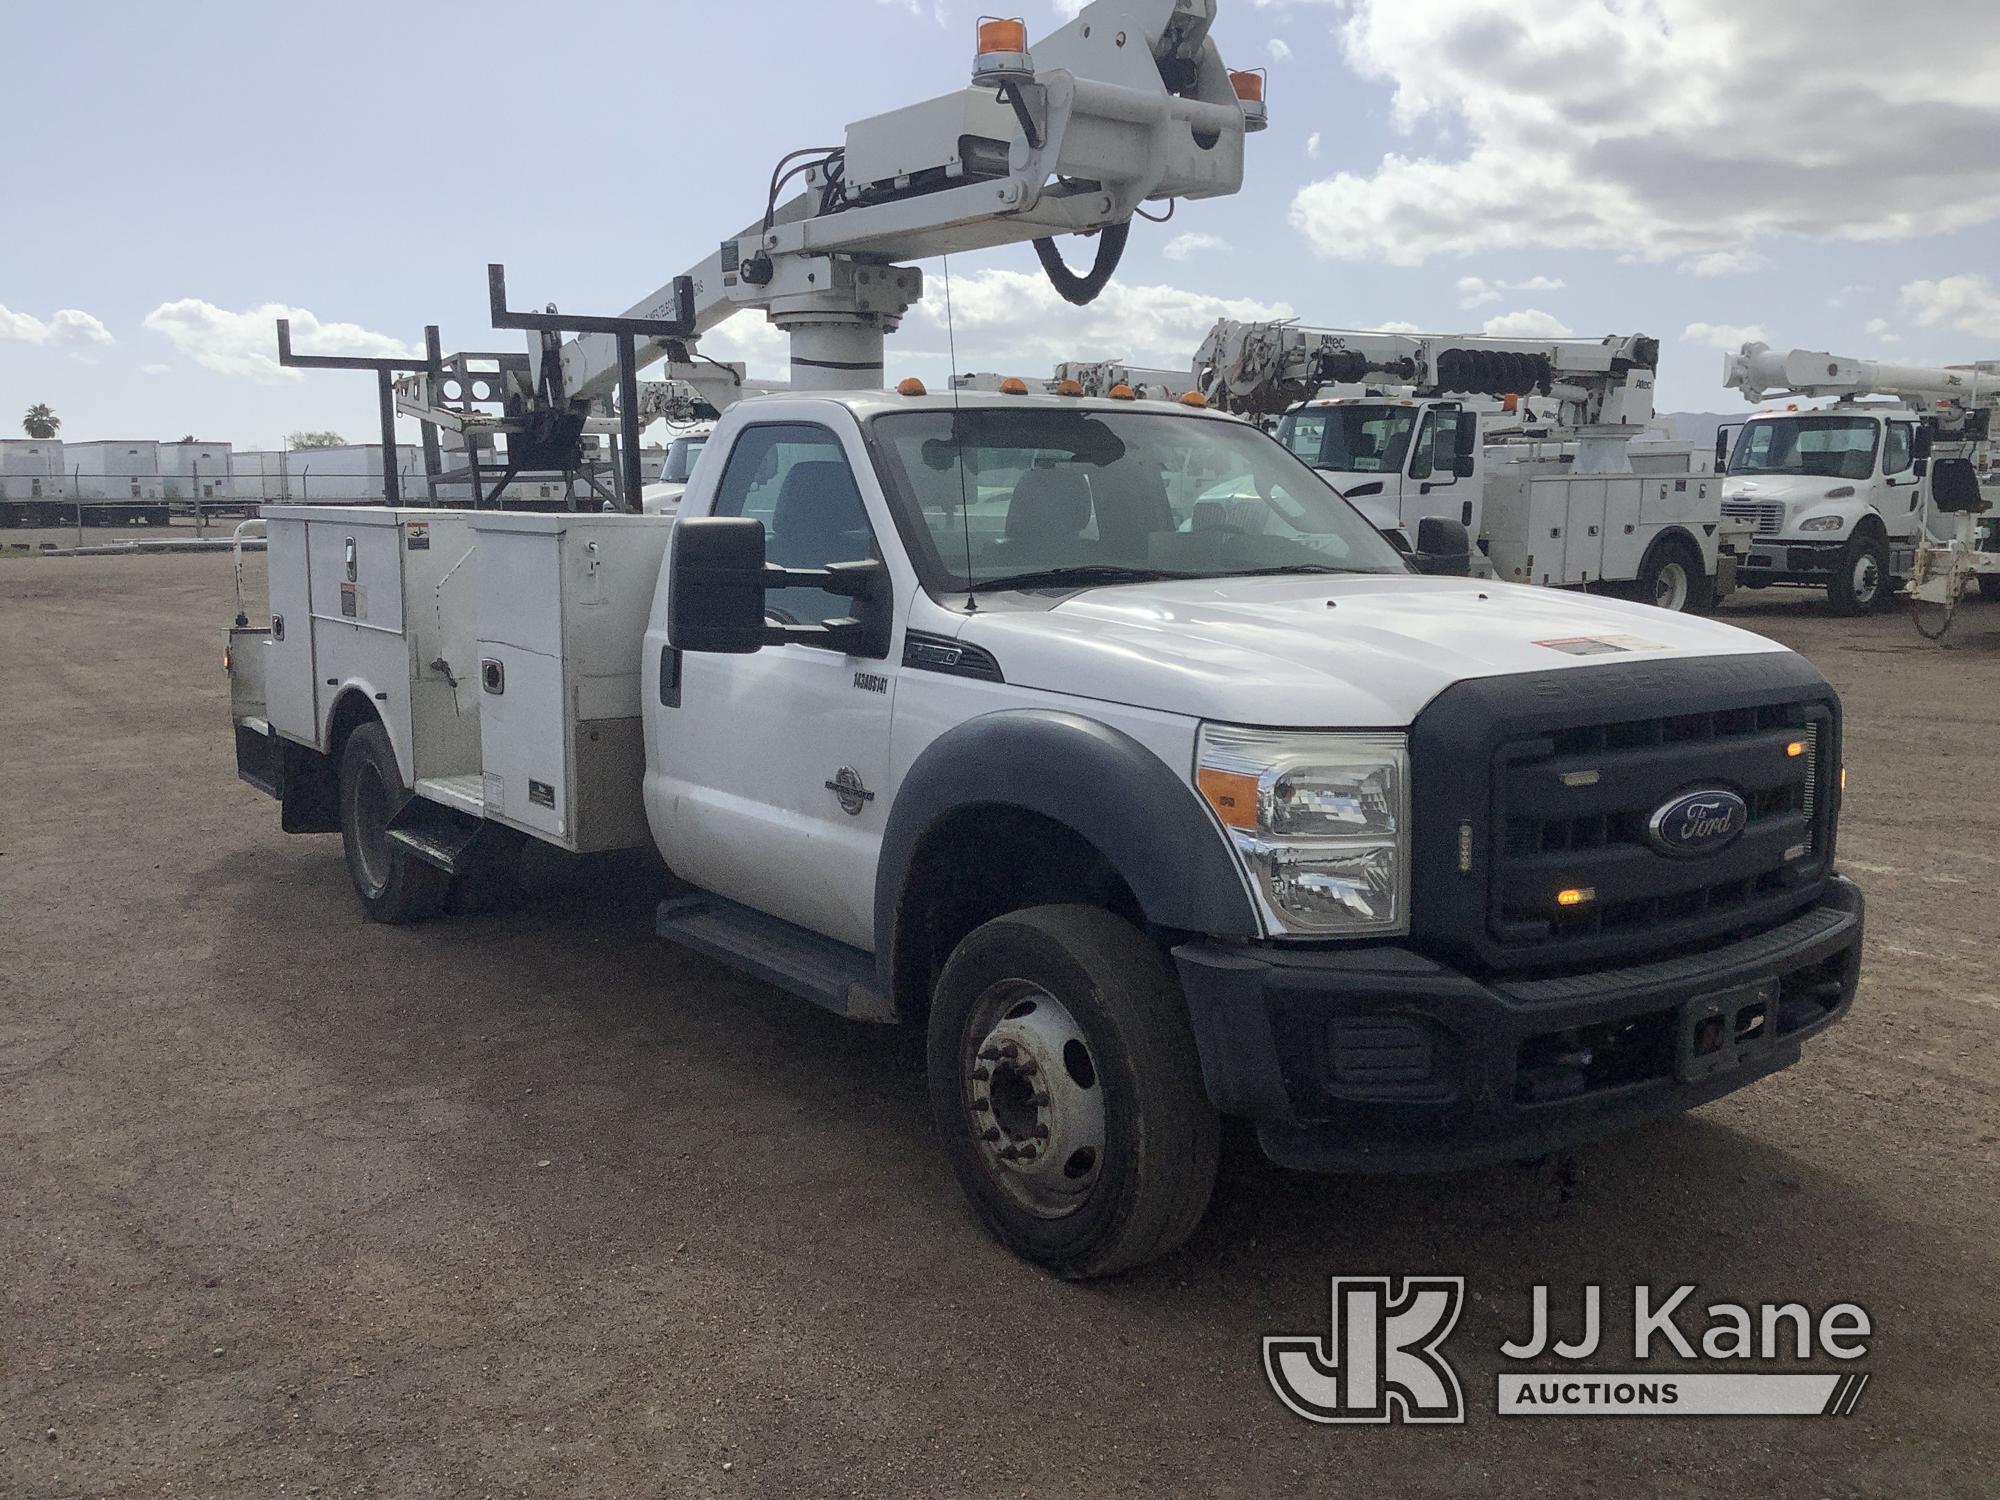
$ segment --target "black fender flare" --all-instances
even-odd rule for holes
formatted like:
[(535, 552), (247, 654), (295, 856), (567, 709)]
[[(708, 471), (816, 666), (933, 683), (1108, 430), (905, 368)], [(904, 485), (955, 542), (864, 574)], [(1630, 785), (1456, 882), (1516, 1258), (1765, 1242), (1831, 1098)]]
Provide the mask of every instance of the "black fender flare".
[(978, 716), (949, 729), (919, 755), (897, 789), (884, 833), (876, 875), (874, 919), (878, 964), (894, 964), (898, 919), (912, 862), (926, 835), (943, 817), (970, 805), (1009, 806), (1046, 816), (1088, 841), (1109, 861), (1154, 926), (1213, 936), (1255, 938), (1260, 925), (1237, 860), (1191, 785), (1130, 735), (1079, 714), (1047, 709), (1013, 709)]

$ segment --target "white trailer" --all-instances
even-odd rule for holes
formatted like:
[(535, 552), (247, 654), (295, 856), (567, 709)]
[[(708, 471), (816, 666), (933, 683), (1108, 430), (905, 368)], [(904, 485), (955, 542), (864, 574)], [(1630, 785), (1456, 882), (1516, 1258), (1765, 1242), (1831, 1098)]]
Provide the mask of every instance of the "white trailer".
[(65, 445), (58, 439), (0, 439), (0, 527), (51, 526), (73, 520), (76, 514), (69, 500), (69, 481), (64, 459)]
[(177, 441), (158, 444), (158, 461), (163, 495), (170, 506), (184, 514), (212, 514), (234, 509), (232, 444), (225, 442)]
[(165, 526), (171, 519), (160, 470), (159, 443), (155, 440), (98, 440), (65, 443), (65, 461), (71, 466), (73, 490), (84, 525), (145, 523)]

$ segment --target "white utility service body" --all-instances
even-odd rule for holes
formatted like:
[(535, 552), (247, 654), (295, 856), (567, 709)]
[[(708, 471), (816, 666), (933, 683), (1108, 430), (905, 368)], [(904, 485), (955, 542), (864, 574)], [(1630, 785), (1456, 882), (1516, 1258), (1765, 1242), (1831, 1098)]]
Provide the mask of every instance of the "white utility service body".
[[(1719, 478), (1700, 469), (1686, 445), (1655, 444), (1634, 455), (1625, 440), (1519, 438), (1495, 443), (1458, 436), (1462, 423), (1477, 432), (1483, 413), (1463, 401), (1432, 398), (1344, 396), (1307, 400), (1280, 420), (1279, 438), (1314, 465), (1382, 530), (1411, 540), (1426, 517), (1448, 517), (1468, 527), (1498, 579), (1558, 588), (1636, 584), (1639, 598), (1677, 609), (1703, 609), (1733, 588), (1741, 529), (1721, 526)], [(1328, 427), (1343, 422), (1377, 446), (1365, 460), (1326, 439)], [(1661, 575), (1676, 554), (1686, 559), (1679, 572)], [(1616, 468), (1590, 468), (1609, 459)]]
[[(1274, 1159), (1329, 1170), (1425, 1170), (1530, 1155), (1708, 1099), (1784, 1066), (1852, 1001), (1862, 900), (1831, 866), (1838, 783), (1838, 700), (1809, 664), (1764, 637), (1642, 605), (1465, 577), (1420, 576), (1280, 444), (1225, 415), (1115, 400), (871, 394), (760, 396), (723, 415), (676, 518), (276, 508), (269, 517), (273, 624), (231, 632), (240, 770), (284, 802), (286, 828), (377, 840), (435, 876), (420, 917), (471, 872), (493, 828), (579, 851), (650, 843), (694, 893), (661, 904), (659, 932), (855, 1019), (902, 1020), (970, 1002), (955, 975), (1012, 909), (1107, 912), (1171, 963), (1171, 1025), (1188, 1025), (1208, 1109), (1251, 1117)], [(1037, 1150), (1057, 1150), (1093, 1192), (1111, 1116), (1031, 1082), (995, 1160), (1021, 1176), (1030, 1220), (1070, 1219), (1063, 1177), (1035, 1177)], [(375, 720), (387, 726), (400, 784), (379, 828), (358, 827), (348, 765)], [(1003, 1018), (968, 1068), (1006, 1070), (1015, 1044), (1053, 1068), (1085, 1025), (1049, 1002), (1052, 1031)], [(1120, 534), (1154, 560), (1302, 555), (1324, 562), (1120, 579), (1097, 570)], [(1157, 485), (1126, 465), (1142, 439), (1199, 471), (1198, 485)], [(1084, 1274), (1020, 1223), (984, 1209), (1010, 1244)], [(937, 572), (962, 537), (972, 582)]]

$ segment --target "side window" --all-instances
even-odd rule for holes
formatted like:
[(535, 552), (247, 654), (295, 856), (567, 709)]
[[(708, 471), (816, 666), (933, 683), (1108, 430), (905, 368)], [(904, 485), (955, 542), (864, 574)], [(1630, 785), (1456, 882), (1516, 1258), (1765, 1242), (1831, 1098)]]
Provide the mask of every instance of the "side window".
[(1433, 473), (1433, 457), (1437, 425), (1435, 412), (1425, 412), (1412, 455), (1408, 471), (1409, 477), (1421, 480), (1431, 478)]
[(1890, 423), (1884, 451), (1884, 476), (1893, 476), (1907, 471), (1912, 465), (1912, 429), (1907, 423)]
[[(809, 568), (874, 556), (872, 534), (854, 476), (838, 440), (830, 430), (810, 424), (770, 424), (747, 428), (736, 441), (721, 479), (713, 515), (754, 517), (766, 526), (766, 560), (786, 567)], [(769, 592), (767, 610), (788, 623), (817, 624), (852, 613), (853, 601), (818, 588), (792, 587)]]

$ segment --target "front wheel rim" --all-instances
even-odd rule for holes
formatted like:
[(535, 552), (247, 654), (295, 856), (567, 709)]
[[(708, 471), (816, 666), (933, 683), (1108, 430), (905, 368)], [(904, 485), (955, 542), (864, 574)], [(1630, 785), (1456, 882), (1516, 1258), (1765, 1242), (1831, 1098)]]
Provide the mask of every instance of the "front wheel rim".
[(961, 1060), (961, 1108), (982, 1171), (1011, 1204), (1040, 1219), (1061, 1219), (1082, 1210), (1103, 1172), (1106, 1133), (1104, 1089), (1093, 1043), (1067, 1008), (1047, 990), (1027, 980), (1009, 979), (991, 985), (971, 1008)]
[(1872, 554), (1864, 554), (1856, 560), (1851, 576), (1851, 587), (1856, 600), (1871, 603), (1880, 586), (1880, 575), (1878, 563)]

